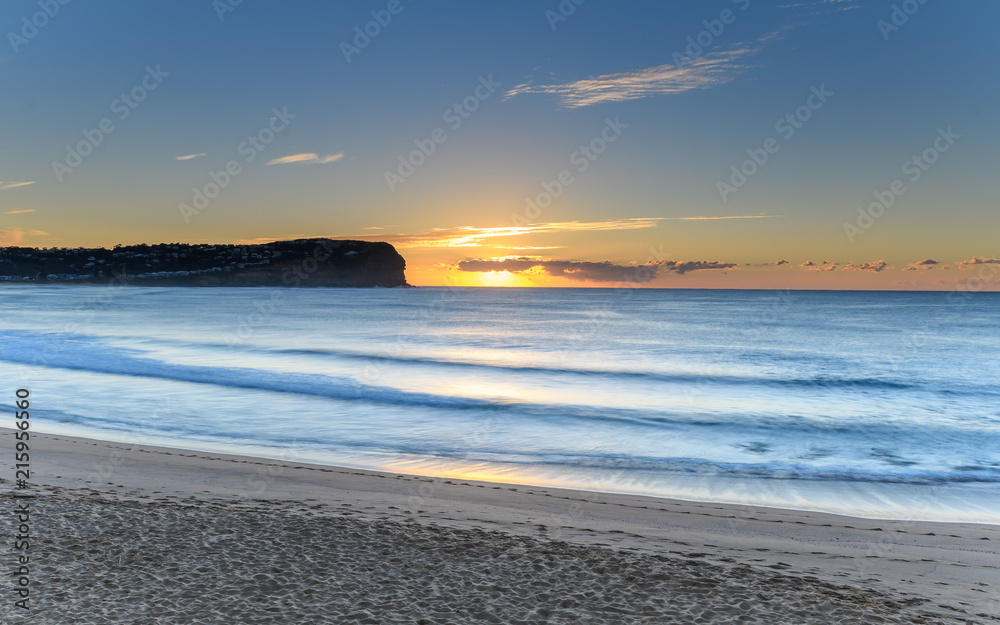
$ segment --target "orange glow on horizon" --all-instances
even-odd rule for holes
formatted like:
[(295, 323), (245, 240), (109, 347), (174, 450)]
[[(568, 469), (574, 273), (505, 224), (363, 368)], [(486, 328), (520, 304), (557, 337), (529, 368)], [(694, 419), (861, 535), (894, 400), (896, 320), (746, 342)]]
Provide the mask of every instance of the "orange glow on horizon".
[(492, 271), (477, 274), (477, 277), (484, 286), (503, 286), (507, 287), (512, 286), (525, 286), (521, 283), (526, 281), (522, 277), (511, 273), (507, 271)]

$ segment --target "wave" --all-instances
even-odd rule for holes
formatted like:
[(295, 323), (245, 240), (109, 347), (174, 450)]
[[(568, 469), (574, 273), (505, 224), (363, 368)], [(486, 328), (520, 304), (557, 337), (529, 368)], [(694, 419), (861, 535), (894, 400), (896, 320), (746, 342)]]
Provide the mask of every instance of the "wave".
[[(634, 426), (660, 428), (675, 426), (732, 426), (732, 419), (696, 413), (682, 415), (664, 414), (658, 415), (646, 410), (621, 407), (613, 409), (597, 406), (558, 404), (542, 404), (424, 393), (362, 383), (353, 378), (319, 374), (283, 372), (246, 368), (180, 365), (138, 356), (129, 353), (142, 354), (136, 350), (120, 350), (96, 344), (82, 350), (80, 343), (68, 350), (65, 342), (59, 354), (41, 358), (28, 356), (30, 351), (21, 349), (17, 341), (0, 339), (0, 361), (17, 364), (141, 378), (147, 378), (248, 390), (302, 395), (344, 401), (357, 401), (371, 404), (458, 410), (515, 411), (524, 416), (551, 421), (586, 421), (630, 424)], [(802, 419), (794, 414), (768, 418), (756, 417), (754, 424), (766, 427), (789, 427)]]
[(817, 481), (859, 482), (925, 485), (939, 485), (957, 483), (1000, 483), (1000, 465), (986, 466), (960, 466), (945, 470), (879, 471), (834, 466), (818, 467), (788, 463), (745, 463), (712, 461), (690, 458), (671, 458), (588, 456), (542, 456), (518, 460), (502, 459), (496, 455), (478, 458), (465, 454), (455, 455), (439, 454), (450, 459), (489, 461), (536, 466), (552, 466), (597, 469), (624, 472), (648, 472), (706, 477), (725, 477)]
[(515, 372), (560, 374), (619, 378), (631, 378), (661, 382), (694, 384), (759, 385), (786, 387), (849, 387), (903, 389), (916, 388), (915, 384), (900, 381), (871, 378), (841, 378), (824, 376), (786, 379), (779, 378), (730, 376), (713, 374), (678, 374), (643, 371), (536, 366), (490, 363), (411, 356), (388, 356), (346, 351), (321, 349), (280, 349), (266, 351), (273, 353), (320, 356), (331, 356), (376, 362), (422, 364), (446, 367), (488, 369)]
[[(616, 423), (649, 428), (710, 427), (800, 430), (804, 431), (839, 430), (845, 433), (856, 428), (858, 424), (827, 419), (823, 414), (809, 416), (786, 413), (718, 413), (690, 410), (683, 413), (654, 411), (642, 408), (592, 406), (584, 404), (544, 404), (420, 392), (364, 383), (352, 377), (278, 371), (240, 367), (224, 367), (175, 364), (147, 357), (143, 350), (112, 347), (91, 336), (80, 335), (0, 332), (0, 361), (18, 364), (142, 378), (149, 378), (267, 392), (287, 393), (346, 401), (357, 401), (379, 405), (392, 405), (441, 409), (511, 411), (540, 420), (565, 422), (584, 421)], [(879, 431), (892, 435), (901, 431), (900, 425), (868, 421), (863, 425), (867, 434)], [(692, 376), (668, 376), (673, 380), (689, 380), (696, 383), (702, 379)], [(530, 371), (562, 371), (537, 367), (518, 367)], [(823, 380), (798, 380), (804, 384), (823, 384)], [(863, 386), (867, 380), (853, 380)], [(587, 370), (568, 370), (590, 374)]]
[(302, 373), (278, 372), (246, 368), (179, 365), (141, 357), (139, 350), (124, 350), (97, 344), (88, 337), (68, 338), (64, 335), (58, 335), (58, 341), (51, 337), (57, 347), (53, 350), (39, 349), (41, 342), (25, 340), (25, 332), (11, 336), (0, 335), (0, 361), (30, 366), (49, 367), (97, 373), (167, 380), (274, 392), (291, 393), (346, 400), (366, 400), (378, 403), (412, 405), (443, 408), (485, 408), (492, 404), (487, 400), (402, 391), (397, 389), (363, 384), (352, 378)]
[[(510, 364), (434, 357), (378, 354), (348, 350), (321, 348), (270, 348), (214, 342), (195, 342), (185, 341), (184, 345), (197, 347), (267, 355), (305, 356), (377, 363), (425, 366), (518, 373), (532, 373), (605, 378), (617, 380), (626, 379), (655, 382), (694, 385), (736, 385), (805, 388), (824, 388), (893, 389), (918, 389), (921, 385), (906, 381), (869, 377), (846, 377), (818, 376), (798, 378), (783, 378), (759, 376), (738, 376), (707, 373), (669, 373), (650, 371)], [(151, 339), (147, 337), (119, 337), (115, 339), (127, 338), (176, 347), (176, 342)]]
[[(318, 458), (341, 452), (409, 456), (433, 462), (447, 461), (495, 464), (508, 467), (528, 467), (532, 471), (546, 469), (595, 470), (624, 477), (646, 473), (694, 477), (714, 477), (821, 482), (902, 484), (914, 485), (987, 484), (1000, 483), (1000, 462), (953, 466), (946, 470), (908, 469), (904, 466), (878, 471), (842, 466), (813, 466), (780, 461), (754, 463), (717, 461), (683, 457), (621, 456), (597, 454), (563, 454), (556, 452), (527, 452), (520, 450), (492, 449), (472, 452), (439, 444), (432, 449), (401, 441), (391, 445), (357, 441), (334, 440), (304, 436), (299, 431), (293, 437), (269, 436), (267, 443), (278, 454), (293, 447), (299, 455), (312, 453)], [(95, 418), (58, 411), (49, 411), (48, 421), (93, 427), (102, 430), (110, 428), (130, 441), (156, 445), (155, 437), (165, 437), (167, 444), (178, 439), (239, 446), (244, 445), (260, 446), (262, 442), (243, 431), (216, 430), (209, 434), (167, 422), (153, 424), (122, 419)]]

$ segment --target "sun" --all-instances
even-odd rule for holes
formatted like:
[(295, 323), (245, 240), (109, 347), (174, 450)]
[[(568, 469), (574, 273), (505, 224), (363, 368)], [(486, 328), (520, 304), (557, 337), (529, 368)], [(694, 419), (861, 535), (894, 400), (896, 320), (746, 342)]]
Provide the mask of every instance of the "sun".
[(522, 282), (520, 277), (508, 271), (491, 271), (481, 273), (478, 278), (483, 286), (492, 286), (496, 287), (503, 286), (519, 286)]

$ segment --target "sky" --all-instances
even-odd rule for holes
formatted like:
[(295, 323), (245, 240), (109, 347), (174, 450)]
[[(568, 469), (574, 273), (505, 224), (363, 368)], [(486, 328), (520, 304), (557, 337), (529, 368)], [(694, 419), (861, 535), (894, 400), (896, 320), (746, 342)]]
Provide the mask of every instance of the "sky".
[(690, 0), (686, 1), (512, 0), (491, 3), (424, 0), (325, 1), (174, 0), (169, 2), (6, 0), (0, 7), (0, 245), (70, 247), (162, 242), (246, 243), (319, 236), (389, 241), (407, 258), (407, 278), (414, 285), (515, 286), (995, 290), (1000, 289), (1000, 214), (997, 205), (1000, 152), (999, 5), (995, 0), (777, 0)]

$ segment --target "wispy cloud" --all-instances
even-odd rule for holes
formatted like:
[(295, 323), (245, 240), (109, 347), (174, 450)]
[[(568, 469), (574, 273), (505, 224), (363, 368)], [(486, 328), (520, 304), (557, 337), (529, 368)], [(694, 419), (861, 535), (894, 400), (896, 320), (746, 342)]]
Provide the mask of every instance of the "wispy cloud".
[(729, 83), (746, 67), (741, 60), (755, 53), (756, 49), (749, 47), (740, 48), (707, 54), (683, 66), (668, 64), (637, 70), (599, 76), (571, 82), (537, 85), (527, 83), (516, 86), (506, 93), (507, 98), (530, 93), (555, 95), (565, 108), (579, 108), (607, 102), (618, 102), (638, 99), (658, 95), (671, 95), (697, 89), (705, 89)]
[(206, 155), (206, 153), (198, 153), (196, 154), (191, 154), (180, 156), (176, 156), (175, 159), (179, 161), (184, 161), (193, 159), (201, 157)]
[(34, 236), (41, 235), (47, 235), (47, 232), (38, 230), (25, 230), (18, 228), (7, 230), (0, 230), (0, 246), (8, 246), (17, 245), (23, 241), (25, 235), (30, 235)]
[(806, 0), (802, 2), (779, 5), (783, 9), (804, 9), (796, 22), (783, 25), (748, 43), (740, 42), (728, 48), (705, 53), (693, 59), (677, 51), (673, 56), (673, 63), (603, 75), (574, 81), (543, 84), (525, 83), (512, 88), (505, 94), (505, 98), (531, 93), (555, 95), (565, 108), (579, 108), (607, 102), (619, 102), (660, 95), (672, 95), (698, 89), (707, 89), (727, 84), (733, 81), (745, 70), (754, 66), (748, 61), (772, 42), (781, 39), (788, 32), (809, 22), (808, 18), (859, 8), (858, 0)]
[(533, 273), (565, 278), (576, 281), (597, 282), (631, 282), (644, 283), (652, 280), (662, 273), (675, 273), (681, 275), (693, 271), (736, 268), (737, 264), (714, 261), (660, 261), (637, 265), (621, 265), (607, 261), (582, 261), (550, 260), (528, 257), (507, 257), (509, 258), (472, 259), (459, 262), (454, 268), (467, 272), (484, 272), (503, 271), (519, 274), (528, 274)]
[(742, 219), (761, 219), (782, 217), (779, 215), (747, 215), (745, 216), (703, 216), (681, 217), (674, 217), (660, 218), (666, 220), (700, 221), (703, 220), (719, 220)]
[(285, 156), (271, 160), (265, 165), (292, 164), (324, 164), (334, 162), (340, 160), (344, 157), (344, 151), (337, 154), (321, 156), (315, 153), (303, 153)]
[(607, 102), (619, 102), (661, 95), (672, 95), (698, 89), (707, 89), (730, 83), (751, 66), (747, 61), (771, 42), (780, 38), (792, 27), (784, 26), (760, 36), (753, 43), (739, 43), (727, 49), (704, 53), (694, 58), (683, 56), (680, 51), (673, 55), (673, 63), (598, 76), (564, 83), (534, 84), (530, 82), (519, 85), (511, 89), (505, 94), (505, 98), (532, 93), (555, 95), (565, 108), (579, 108)]
[(19, 187), (35, 184), (37, 182), (33, 181), (9, 182), (0, 181), (0, 190), (4, 190)]
[(409, 234), (316, 235), (298, 235), (282, 237), (263, 238), (239, 241), (245, 244), (262, 243), (278, 240), (319, 237), (337, 239), (350, 239), (384, 241), (392, 244), (398, 248), (456, 248), (485, 246), (491, 239), (538, 234), (551, 234), (569, 232), (628, 230), (653, 228), (661, 218), (623, 218), (623, 219), (589, 222), (562, 222), (544, 223), (525, 226), (516, 226), (489, 228), (467, 226), (447, 228), (438, 228), (421, 233)]
[(401, 248), (422, 247), (478, 247), (486, 244), (491, 239), (517, 236), (571, 232), (629, 230), (642, 229), (655, 227), (660, 218), (625, 218), (621, 219), (591, 222), (557, 222), (520, 226), (499, 227), (495, 228), (463, 227), (435, 229), (428, 232), (409, 234), (383, 235), (380, 239)]
[(11, 230), (0, 230), (0, 246), (6, 246), (17, 245), (23, 239), (24, 231), (19, 229), (15, 229)]
[(811, 1), (779, 5), (779, 8), (788, 9), (798, 8), (805, 9), (805, 15), (814, 16), (820, 16), (828, 13), (844, 11), (861, 8), (861, 5), (857, 4), (858, 0), (814, 0)]
[(35, 209), (22, 209), (24, 210), (19, 210), (7, 211), (3, 214), (22, 214), (34, 212), (37, 210)]
[(822, 8), (838, 11), (846, 11), (861, 8), (861, 5), (857, 4), (858, 0), (822, 0)]

